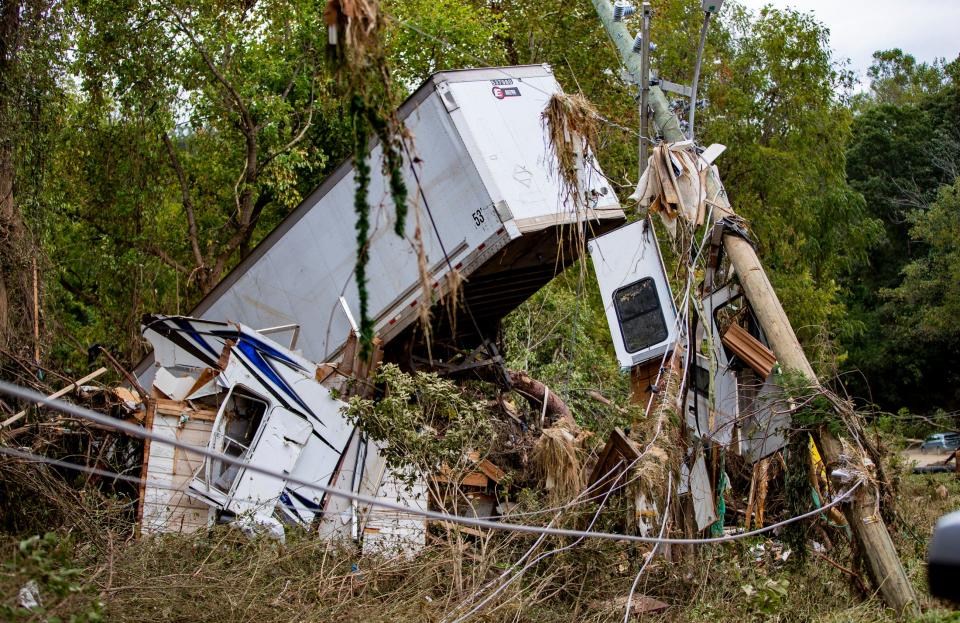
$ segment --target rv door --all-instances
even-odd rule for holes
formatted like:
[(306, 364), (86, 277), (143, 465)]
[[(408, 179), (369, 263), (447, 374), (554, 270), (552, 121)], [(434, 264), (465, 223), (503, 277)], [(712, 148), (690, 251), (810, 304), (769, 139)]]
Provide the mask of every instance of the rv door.
[(313, 429), (306, 419), (279, 406), (273, 406), (265, 399), (243, 387), (233, 385), (226, 395), (214, 423), (208, 448), (214, 452), (242, 461), (240, 465), (218, 459), (208, 459), (189, 487), (189, 494), (218, 508), (235, 513), (271, 514), (286, 480), (252, 471), (246, 466), (253, 465), (284, 473), (291, 471)]
[[(293, 469), (313, 431), (312, 425), (303, 417), (277, 405), (271, 410), (248, 451), (246, 465), (259, 467), (288, 475)], [(251, 512), (255, 515), (272, 515), (287, 479), (264, 475), (244, 466), (239, 468), (225, 509), (237, 514)]]
[(669, 284), (652, 226), (646, 221), (638, 221), (614, 230), (590, 241), (589, 248), (616, 353), (622, 368), (627, 369), (658, 357), (671, 349), (677, 338), (676, 313)]

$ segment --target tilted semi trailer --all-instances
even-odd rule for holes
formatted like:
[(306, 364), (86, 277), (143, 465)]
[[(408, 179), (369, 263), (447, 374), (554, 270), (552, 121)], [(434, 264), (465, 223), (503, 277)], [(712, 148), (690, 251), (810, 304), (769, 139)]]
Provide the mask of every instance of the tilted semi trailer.
[[(548, 65), (443, 71), (430, 77), (400, 106), (398, 114), (413, 138), (414, 152), (405, 154), (403, 171), (410, 195), (405, 237), (394, 234), (395, 213), (386, 178), (381, 174), (381, 147), (373, 146), (369, 158), (373, 174), (369, 189), (371, 224), (368, 268), (369, 314), (389, 353), (416, 340), (397, 340), (405, 331), (410, 336), (424, 295), (414, 240), (418, 209), (427, 269), (434, 303), (447, 285), (447, 274), (456, 269), (463, 278), (463, 301), (452, 323), (446, 314), (435, 313), (434, 338), (467, 347), (479, 345), (481, 337), (492, 337), (500, 320), (577, 258), (578, 245), (572, 243), (583, 227), (591, 236), (610, 230), (625, 220), (616, 195), (593, 156), (588, 153), (580, 171), (586, 187), (582, 202), (564, 192), (542, 115), (552, 94), (563, 92)], [(355, 172), (352, 160), (346, 160), (189, 313), (194, 317), (238, 322), (261, 330), (280, 326), (299, 325), (297, 347), (309, 360), (335, 361), (353, 326), (348, 314), (359, 315), (359, 297), (354, 272), (357, 257), (354, 206)], [(150, 357), (136, 370), (143, 383), (152, 381), (153, 363)]]

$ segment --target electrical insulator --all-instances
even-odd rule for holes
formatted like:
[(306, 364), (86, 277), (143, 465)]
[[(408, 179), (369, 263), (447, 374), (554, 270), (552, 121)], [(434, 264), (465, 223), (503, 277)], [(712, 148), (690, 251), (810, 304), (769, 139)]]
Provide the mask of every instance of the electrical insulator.
[[(643, 42), (641, 34), (638, 33), (635, 38), (632, 49), (634, 53), (640, 54), (642, 51)], [(650, 52), (656, 51), (656, 45), (652, 41), (649, 45)]]
[(613, 18), (615, 22), (620, 22), (624, 19), (633, 15), (637, 10), (626, 0), (616, 0), (613, 7)]

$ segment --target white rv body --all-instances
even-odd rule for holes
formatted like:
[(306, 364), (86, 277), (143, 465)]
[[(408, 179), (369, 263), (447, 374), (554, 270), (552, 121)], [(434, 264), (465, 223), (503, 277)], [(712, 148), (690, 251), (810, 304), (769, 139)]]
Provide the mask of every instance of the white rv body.
[[(213, 523), (217, 510), (239, 517), (278, 517), (308, 528), (318, 523), (322, 535), (359, 539), (376, 513), (313, 487), (289, 483), (286, 478), (267, 476), (246, 467), (257, 466), (316, 484), (395, 501), (407, 501), (415, 510), (425, 507), (424, 491), (398, 488), (375, 444), (368, 442), (342, 412), (346, 405), (315, 379), (317, 365), (243, 325), (176, 317), (153, 316), (145, 319), (144, 335), (154, 346), (156, 369), (154, 391), (185, 405), (181, 414), (155, 415), (152, 429), (242, 461), (241, 467), (194, 455), (185, 469), (177, 464), (178, 451), (159, 443), (151, 444), (146, 461), (147, 488), (141, 524), (143, 532), (196, 530)], [(370, 542), (386, 541), (407, 550), (423, 542), (425, 531), (422, 519), (412, 514), (376, 531)], [(199, 414), (203, 405), (216, 416), (193, 422), (188, 414)]]

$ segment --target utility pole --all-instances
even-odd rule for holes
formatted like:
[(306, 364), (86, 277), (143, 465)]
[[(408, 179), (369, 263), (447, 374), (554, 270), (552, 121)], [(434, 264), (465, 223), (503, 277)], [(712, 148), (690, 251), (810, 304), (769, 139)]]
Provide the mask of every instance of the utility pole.
[(718, 11), (720, 2), (713, 0), (704, 0), (703, 4), (704, 12), (704, 21), (701, 30), (698, 49), (691, 88), (692, 92), (691, 97), (689, 113), (688, 132), (688, 138), (694, 141), (694, 135), (695, 119), (697, 104), (697, 94), (701, 67), (706, 38), (712, 13)]
[[(866, 480), (854, 493), (851, 503), (843, 505), (843, 511), (853, 534), (867, 560), (872, 578), (885, 602), (902, 617), (917, 617), (920, 613), (915, 593), (898, 557), (885, 523), (876, 511), (879, 495), (875, 483)], [(804, 352), (752, 245), (737, 236), (725, 235), (723, 239), (724, 248), (739, 278), (740, 283), (772, 350), (783, 367), (800, 373), (816, 386), (820, 384)], [(626, 69), (639, 81), (642, 77), (640, 62), (632, 52), (626, 25), (614, 21), (608, 0), (592, 0), (598, 15), (608, 34), (617, 46)], [(682, 142), (686, 138), (661, 89), (655, 86), (650, 88), (649, 101), (656, 128), (667, 142)], [(822, 426), (817, 435), (827, 465), (836, 466), (843, 463), (841, 441)], [(712, 170), (707, 179), (707, 195), (722, 199), (727, 209), (714, 209), (712, 217), (716, 220), (735, 213), (726, 201), (722, 183)]]
[(643, 174), (647, 165), (649, 144), (648, 133), (648, 118), (649, 110), (648, 106), (650, 83), (650, 23), (652, 15), (652, 9), (649, 2), (643, 2), (641, 11), (642, 19), (641, 38), (642, 42), (641, 57), (641, 71), (639, 84), (640, 92), (640, 103), (639, 108), (640, 126), (639, 149), (639, 175)]

